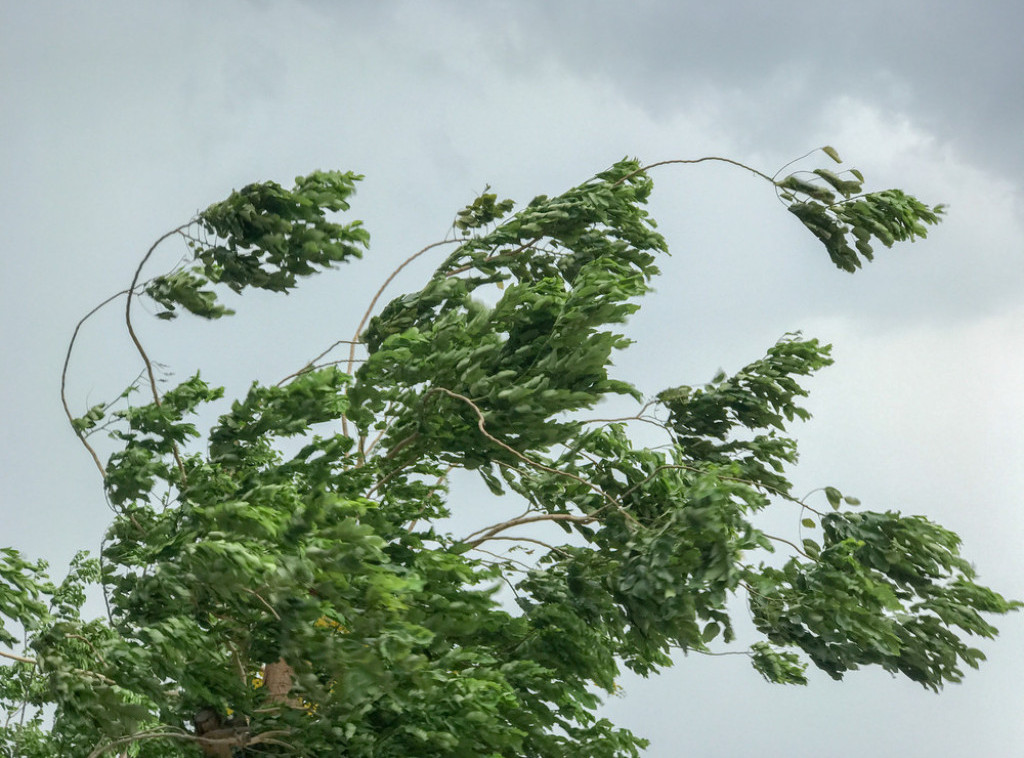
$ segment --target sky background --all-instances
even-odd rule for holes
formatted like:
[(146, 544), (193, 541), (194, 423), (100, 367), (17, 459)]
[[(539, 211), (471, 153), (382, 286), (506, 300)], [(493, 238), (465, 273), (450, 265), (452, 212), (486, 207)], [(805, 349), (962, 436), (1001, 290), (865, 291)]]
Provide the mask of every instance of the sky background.
[[(351, 215), (364, 220), (374, 240), (365, 260), (318, 277), (289, 297), (249, 296), (232, 303), (239, 315), (217, 323), (142, 321), (148, 351), (180, 380), (201, 366), (205, 379), (242, 393), (253, 378), (274, 382), (353, 329), (373, 290), (408, 254), (444, 236), (456, 211), (487, 186), (523, 204), (538, 193), (557, 194), (629, 154), (646, 162), (722, 154), (771, 173), (788, 161), (827, 143), (866, 175), (868, 190), (897, 185), (930, 203), (949, 203), (949, 217), (925, 240), (887, 252), (854, 277), (835, 270), (816, 241), (776, 202), (770, 187), (743, 171), (713, 164), (658, 169), (651, 208), (673, 251), (649, 301), (628, 327), (637, 344), (616, 359), (621, 373), (650, 395), (670, 385), (698, 383), (757, 358), (782, 334), (798, 329), (833, 344), (837, 363), (810, 382), (813, 421), (796, 429), (804, 455), (793, 477), (800, 492), (830, 483), (872, 508), (925, 514), (960, 533), (983, 582), (1010, 596), (1024, 598), (1024, 211), (1020, 178), (1024, 169), (1024, 9), (1012, 2), (643, 2), (315, 2), (93, 2), (0, 3), (0, 425), (0, 542), (51, 560), (59, 574), (77, 548), (97, 549), (109, 518), (97, 472), (63, 419), (58, 390), (65, 347), (78, 318), (125, 285), (155, 238), (246, 183), (335, 168), (365, 173)], [(624, 678), (625, 695), (608, 702), (606, 715), (652, 739), (648, 756), (846, 756), (1020, 755), (1024, 747), (1024, 614), (1000, 620), (1001, 638), (980, 643), (990, 661), (938, 696), (879, 671), (856, 671), (840, 684), (818, 675), (806, 689), (765, 684), (742, 657), (688, 657), (657, 679)], [(140, 370), (115, 308), (88, 322), (71, 365), (69, 397), (76, 412), (116, 395)], [(185, 252), (168, 244), (147, 271), (163, 272)], [(402, 274), (393, 293), (415, 286), (434, 261)], [(777, 527), (795, 533), (799, 514), (780, 512)], [(801, 166), (829, 166), (821, 154)]]

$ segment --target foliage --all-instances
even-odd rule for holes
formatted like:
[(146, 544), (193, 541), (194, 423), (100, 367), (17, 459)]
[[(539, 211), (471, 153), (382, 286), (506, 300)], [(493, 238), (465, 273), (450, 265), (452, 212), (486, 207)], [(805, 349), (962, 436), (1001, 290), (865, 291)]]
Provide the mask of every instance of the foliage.
[[(619, 327), (636, 308), (668, 247), (643, 207), (653, 187), (647, 168), (626, 159), (559, 197), (539, 196), (520, 210), (486, 192), (456, 216), (450, 253), (420, 290), (396, 297), (360, 327), (348, 361), (324, 354), (277, 385), (256, 384), (225, 408), (207, 435), (196, 430), (195, 415), (224, 394), (197, 375), (160, 394), (147, 353), (136, 338), (153, 401), (92, 406), (71, 426), (96, 459), (114, 515), (99, 561), (80, 555), (59, 587), (11, 548), (0, 552), (1, 643), (17, 650), (16, 627), (26, 638), (0, 678), (0, 699), (12, 715), (0, 731), (0, 745), (20, 756), (267, 754), (374, 756), (636, 756), (646, 742), (594, 714), (602, 693), (615, 693), (622, 666), (646, 675), (671, 665), (673, 650), (709, 652), (735, 640), (729, 598), (745, 596), (759, 635), (749, 651), (754, 668), (771, 682), (804, 683), (807, 661), (835, 677), (872, 663), (938, 690), (984, 658), (964, 637), (996, 634), (981, 613), (1005, 613), (1016, 605), (977, 583), (956, 536), (920, 516), (862, 510), (832, 487), (824, 490), (830, 513), (794, 497), (785, 471), (798, 455), (785, 424), (805, 417), (801, 381), (830, 362), (829, 347), (791, 333), (735, 375), (665, 390), (651, 397), (610, 374), (612, 352), (630, 344)], [(208, 319), (230, 314), (217, 298), (224, 289), (291, 291), (301, 278), (359, 256), (369, 237), (359, 224), (330, 222), (326, 213), (347, 210), (356, 174), (318, 171), (286, 190), (274, 183), (251, 184), (171, 233), (188, 241), (192, 261), (127, 291), (130, 299), (148, 295), (170, 319), (181, 309)], [(835, 265), (851, 271), (871, 257), (870, 238), (886, 244), (923, 235), (940, 213), (895, 190), (860, 195), (862, 180), (819, 170), (808, 179), (766, 177), (789, 209), (823, 241)], [(460, 468), (478, 473), (495, 496), (493, 524), (462, 537), (445, 531), (449, 482)], [(761, 532), (756, 515), (771, 504), (797, 505), (804, 527), (821, 531), (799, 544)], [(590, 419), (587, 413), (610, 395), (638, 404), (636, 415), (616, 420)], [(86, 587), (100, 584), (109, 616), (82, 619)], [(104, 428), (116, 445), (104, 466), (90, 439)], [(664, 445), (640, 445), (638, 423), (659, 428)], [(282, 670), (294, 680), (275, 691), (271, 675)], [(793, 557), (772, 560), (777, 545)]]

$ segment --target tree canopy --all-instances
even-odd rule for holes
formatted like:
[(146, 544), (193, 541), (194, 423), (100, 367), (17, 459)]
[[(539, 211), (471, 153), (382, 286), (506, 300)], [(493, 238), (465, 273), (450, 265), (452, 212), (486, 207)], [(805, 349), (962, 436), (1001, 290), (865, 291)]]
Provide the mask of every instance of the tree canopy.
[[(446, 255), (422, 288), (380, 303), (382, 286), (353, 333), (275, 384), (256, 382), (231, 404), (197, 372), (176, 386), (164, 387), (134, 326), (132, 304), (145, 297), (161, 319), (227, 317), (224, 290), (290, 292), (305, 278), (362, 256), (370, 237), (359, 221), (341, 221), (360, 175), (326, 170), (298, 178), (290, 190), (270, 181), (248, 185), (160, 238), (143, 259), (123, 296), (126, 326), (144, 371), (117, 399), (67, 415), (100, 472), (112, 520), (97, 558), (81, 552), (60, 584), (12, 547), (0, 551), (0, 700), (10, 716), (0, 729), (0, 746), (20, 756), (344, 755), (349, 756), (637, 756), (646, 741), (596, 715), (603, 694), (614, 693), (623, 667), (647, 676), (673, 664), (673, 651), (711, 652), (735, 643), (732, 615), (744, 600), (759, 636), (746, 650), (756, 671), (771, 682), (804, 684), (809, 664), (836, 678), (871, 664), (937, 690), (984, 659), (968, 638), (997, 633), (983, 614), (1002, 614), (1018, 606), (977, 582), (956, 535), (922, 516), (872, 511), (830, 486), (808, 500), (794, 495), (787, 471), (798, 455), (786, 424), (806, 417), (804, 379), (831, 363), (828, 345), (790, 333), (741, 370), (700, 385), (640, 389), (614, 376), (612, 356), (630, 344), (621, 327), (648, 291), (668, 246), (646, 211), (652, 167), (625, 159), (558, 197), (538, 196), (521, 208), (486, 191), (455, 216), (450, 236), (414, 254)], [(943, 212), (897, 190), (864, 193), (860, 172), (820, 169), (772, 177), (723, 158), (704, 158), (752, 170), (820, 242), (837, 268), (853, 273), (882, 246), (923, 237)], [(143, 268), (159, 244), (185, 241), (188, 260), (164, 275), (144, 279)], [(478, 474), (494, 497), (490, 502), (451, 502), (448, 485), (460, 469)], [(779, 537), (758, 528), (758, 514), (770, 506), (795, 509), (798, 534)], [(487, 515), (491, 523), (469, 534), (453, 534), (448, 516), (461, 508)], [(631, 415), (601, 419), (594, 408), (612, 396), (636, 405)], [(86, 591), (100, 587), (106, 615), (85, 618)], [(196, 428), (210, 407), (218, 415), (208, 432)]]

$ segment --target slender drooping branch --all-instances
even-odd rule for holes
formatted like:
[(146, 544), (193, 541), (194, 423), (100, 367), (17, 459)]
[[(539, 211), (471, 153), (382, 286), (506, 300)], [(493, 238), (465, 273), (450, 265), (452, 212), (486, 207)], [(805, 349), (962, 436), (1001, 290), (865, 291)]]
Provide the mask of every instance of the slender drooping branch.
[(144, 363), (149, 381), (154, 403), (159, 407), (161, 403), (152, 364), (135, 331), (131, 319), (131, 309), (133, 293), (138, 284), (142, 269), (160, 244), (167, 239), (182, 232), (194, 223), (191, 221), (185, 224), (165, 233), (153, 243), (138, 265), (129, 288), (126, 292), (127, 296), (125, 310), (125, 319), (127, 330)]
[(749, 171), (761, 178), (774, 184), (774, 178), (750, 166), (734, 160), (717, 156), (706, 156), (698, 159), (672, 159), (655, 162), (641, 167), (625, 175), (615, 182), (612, 186), (616, 186), (639, 174), (661, 166), (677, 164), (697, 164), (710, 161), (726, 163)]
[[(407, 258), (398, 266), (390, 274), (377, 290), (365, 311), (349, 343), (350, 347), (346, 372), (351, 376), (355, 358), (356, 345), (361, 344), (360, 337), (378, 301), (386, 289), (404, 268), (429, 251), (442, 245), (460, 242), (460, 240), (445, 239), (429, 244)], [(348, 435), (348, 427), (347, 418), (343, 416), (342, 421), (343, 433)], [(317, 359), (324, 356), (326, 352), (319, 355)], [(341, 341), (329, 348), (328, 352)]]
[[(161, 243), (172, 236), (182, 233), (195, 222), (191, 221), (165, 233), (154, 242), (140, 262), (136, 270), (126, 296), (125, 317), (126, 328), (144, 363), (155, 405), (160, 408), (161, 402), (152, 364), (135, 331), (131, 319), (131, 309), (133, 293), (138, 284), (143, 267)], [(181, 476), (182, 484), (186, 483), (186, 475), (184, 466), (177, 443), (172, 442), (172, 452)]]
[(66, 394), (67, 378), (70, 361), (77, 338), (82, 327), (88, 319), (108, 304), (123, 295), (128, 294), (129, 290), (122, 290), (104, 300), (96, 306), (80, 319), (76, 325), (66, 351), (61, 375), (60, 394), (64, 411), (73, 430), (80, 441), (89, 452), (102, 477), (106, 476), (105, 469), (96, 451), (87, 441), (83, 432), (75, 425), (75, 418), (70, 409)]

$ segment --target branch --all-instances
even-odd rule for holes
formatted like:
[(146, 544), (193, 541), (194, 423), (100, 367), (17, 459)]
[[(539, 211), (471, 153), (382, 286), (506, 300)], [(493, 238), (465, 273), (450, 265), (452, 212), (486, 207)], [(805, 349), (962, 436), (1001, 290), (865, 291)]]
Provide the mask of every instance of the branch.
[(242, 591), (252, 595), (258, 599), (271, 613), (278, 621), (282, 620), (280, 616), (269, 602), (256, 592), (248, 588), (242, 587)]
[(499, 252), (485, 258), (481, 261), (461, 266), (446, 273), (445, 276), (449, 278), (477, 267), (481, 263), (488, 263), (502, 257), (509, 257), (517, 255), (525, 250), (533, 247), (542, 237), (537, 236), (524, 243), (514, 250), (507, 252)]
[(101, 302), (80, 319), (76, 325), (66, 351), (61, 375), (60, 392), (61, 401), (66, 415), (73, 430), (92, 457), (103, 478), (105, 478), (105, 469), (95, 450), (87, 441), (83, 432), (74, 425), (75, 418), (70, 409), (66, 393), (67, 378), (71, 356), (79, 333), (85, 322), (101, 309), (120, 296), (128, 294), (129, 290), (122, 290)]
[(617, 501), (597, 485), (577, 475), (538, 463), (492, 435), (486, 430), (484, 413), (472, 400), (465, 396), (443, 387), (433, 387), (424, 395), (424, 400), (431, 394), (438, 392), (446, 394), (469, 405), (477, 416), (478, 421), (477, 426), (480, 433), (492, 442), (529, 465), (543, 471), (575, 480), (593, 491), (600, 496), (629, 520), (637, 523), (635, 519), (623, 509)]
[(612, 185), (614, 187), (619, 185), (638, 174), (646, 172), (654, 168), (666, 165), (679, 164), (696, 164), (704, 162), (713, 161), (727, 163), (749, 171), (758, 176), (774, 184), (774, 178), (752, 167), (737, 161), (723, 157), (713, 156), (708, 156), (697, 159), (673, 159), (661, 161), (646, 165), (633, 171), (621, 178)]
[[(486, 539), (501, 540), (519, 542), (528, 542), (533, 543), (548, 549), (553, 552), (557, 552), (567, 556), (569, 555), (566, 551), (561, 548), (551, 545), (535, 538), (514, 536), (494, 536)], [(472, 549), (478, 550), (481, 549), (475, 546), (487, 540), (481, 540), (474, 543)]]
[[(144, 363), (155, 405), (160, 408), (161, 403), (152, 364), (135, 331), (131, 319), (131, 307), (133, 293), (137, 285), (143, 267), (161, 243), (175, 234), (179, 234), (192, 225), (193, 221), (189, 222), (165, 233), (154, 242), (138, 265), (130, 286), (127, 291), (125, 311), (125, 321), (128, 332)], [(184, 485), (186, 481), (186, 474), (177, 443), (172, 444), (172, 451)]]
[(29, 664), (36, 665), (38, 660), (31, 658), (25, 657), (11, 653), (0, 651), (0, 656), (8, 659)]
[(277, 738), (291, 733), (284, 730), (273, 730), (250, 736), (247, 728), (231, 728), (232, 735), (220, 736), (219, 733), (228, 730), (217, 730), (210, 734), (219, 734), (215, 737), (193, 735), (179, 728), (169, 726), (135, 733), (118, 738), (95, 748), (89, 753), (87, 758), (96, 758), (117, 747), (145, 740), (160, 739), (169, 739), (193, 742), (205, 747), (225, 747), (229, 749), (233, 747), (243, 747), (259, 744), (275, 745), (287, 748), (291, 746)]
[(331, 345), (309, 361), (300, 369), (286, 376), (274, 385), (279, 387), (283, 385), (289, 380), (313, 370), (331, 365), (336, 365), (342, 362), (342, 360), (334, 361), (317, 367), (316, 362), (327, 355), (334, 350), (334, 348), (342, 344), (361, 344), (357, 341), (345, 340), (337, 340)]
[(792, 542), (786, 539), (761, 532), (762, 535), (768, 539), (789, 545), (801, 555), (809, 560), (814, 560), (805, 551)]
[[(447, 239), (429, 244), (407, 258), (390, 274), (376, 292), (361, 319), (352, 338), (346, 372), (351, 375), (353, 365), (355, 361), (355, 352), (356, 344), (359, 344), (360, 337), (379, 299), (385, 290), (403, 269), (428, 251), (445, 244), (452, 244), (460, 240), (447, 240)], [(347, 419), (342, 417), (343, 433), (347, 435)]]
[[(501, 532), (513, 527), (524, 524), (546, 521), (565, 521), (573, 523), (591, 523), (599, 520), (596, 516), (588, 515), (579, 515), (560, 513), (542, 514), (514, 518), (491, 527), (474, 532), (461, 541), (474, 547), (492, 539), (526, 539), (533, 542), (527, 538), (509, 538), (497, 537)], [(483, 535), (477, 539), (472, 538), (479, 534)]]

